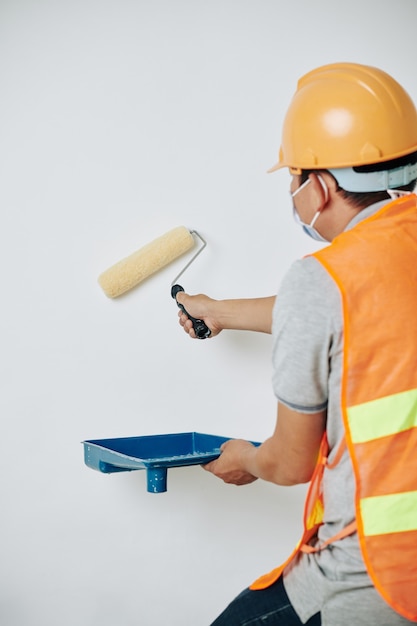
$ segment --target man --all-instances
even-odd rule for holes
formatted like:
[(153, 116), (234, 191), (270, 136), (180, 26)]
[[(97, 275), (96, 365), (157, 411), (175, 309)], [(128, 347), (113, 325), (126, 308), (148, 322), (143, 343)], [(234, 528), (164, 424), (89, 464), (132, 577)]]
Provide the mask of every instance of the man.
[[(204, 468), (228, 483), (243, 485), (260, 478), (283, 485), (311, 482), (305, 510), (305, 530), (299, 545), (287, 563), (256, 581), (230, 604), (212, 625), (301, 624), (332, 626), (393, 626), (417, 622), (417, 197), (412, 193), (417, 179), (417, 112), (407, 93), (393, 78), (376, 68), (355, 64), (342, 63), (320, 67), (301, 78), (284, 121), (279, 161), (271, 171), (287, 166), (292, 176), (290, 188), (295, 218), (308, 234), (331, 245), (293, 264), (283, 281), (277, 298), (216, 301), (207, 297), (178, 294), (178, 300), (193, 317), (204, 319), (214, 336), (227, 327), (273, 333), (273, 384), (278, 403), (276, 430), (259, 448), (240, 440), (225, 443), (220, 457)], [(180, 324), (195, 338), (190, 320), (180, 312)]]

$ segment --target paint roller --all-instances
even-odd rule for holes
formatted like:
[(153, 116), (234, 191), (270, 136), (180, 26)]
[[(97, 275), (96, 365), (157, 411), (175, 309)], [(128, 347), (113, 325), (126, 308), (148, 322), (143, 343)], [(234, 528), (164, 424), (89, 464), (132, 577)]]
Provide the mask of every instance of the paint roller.
[(177, 302), (176, 297), (179, 292), (184, 290), (182, 286), (175, 284), (180, 277), (203, 250), (207, 243), (196, 230), (191, 231), (182, 225), (173, 229), (149, 243), (103, 272), (98, 279), (99, 284), (108, 297), (115, 298), (130, 290), (141, 282), (191, 249), (194, 245), (197, 237), (202, 245), (174, 280), (171, 285), (171, 296), (176, 300), (178, 306), (191, 320), (197, 337), (201, 339), (209, 337), (211, 332), (203, 321), (190, 316), (182, 305)]

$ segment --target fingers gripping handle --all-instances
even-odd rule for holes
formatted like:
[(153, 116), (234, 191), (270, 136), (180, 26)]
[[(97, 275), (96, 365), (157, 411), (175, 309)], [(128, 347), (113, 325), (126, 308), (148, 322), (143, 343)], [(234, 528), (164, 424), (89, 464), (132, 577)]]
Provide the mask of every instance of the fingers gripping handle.
[(176, 301), (178, 306), (187, 316), (191, 321), (193, 325), (193, 328), (196, 334), (197, 338), (202, 339), (208, 338), (211, 334), (210, 330), (207, 326), (202, 320), (194, 318), (190, 316), (182, 304), (179, 303), (176, 299), (178, 292), (184, 291), (183, 287), (177, 284), (174, 284), (171, 289), (171, 295)]

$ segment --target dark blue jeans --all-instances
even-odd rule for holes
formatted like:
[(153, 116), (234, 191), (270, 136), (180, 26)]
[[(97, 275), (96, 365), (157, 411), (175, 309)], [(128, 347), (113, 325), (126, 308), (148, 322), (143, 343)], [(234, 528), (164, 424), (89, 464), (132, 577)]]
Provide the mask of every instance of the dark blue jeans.
[[(282, 577), (275, 583), (266, 589), (253, 591), (246, 589), (238, 596), (231, 603), (215, 621), (210, 626), (299, 626), (303, 625), (293, 608), (285, 591)], [(321, 626), (321, 620), (320, 613), (318, 613), (310, 618), (306, 624), (309, 626)]]

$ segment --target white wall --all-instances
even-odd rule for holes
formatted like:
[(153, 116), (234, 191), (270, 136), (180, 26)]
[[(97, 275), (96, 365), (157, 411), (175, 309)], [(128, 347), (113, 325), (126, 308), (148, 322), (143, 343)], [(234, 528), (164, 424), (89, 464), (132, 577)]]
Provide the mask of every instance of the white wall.
[(120, 300), (108, 300), (97, 284), (97, 276), (113, 263), (179, 224), (201, 231), (209, 246), (181, 281), (189, 292), (203, 291), (217, 298), (274, 294), (291, 261), (314, 248), (292, 221), (286, 171), (268, 177), (264, 171), (276, 161), (282, 119), (299, 76), (321, 64), (343, 60), (374, 64), (393, 74), (417, 101), (415, 0), (283, 1), (263, 0), (1, 0), (0, 5), (1, 409), (0, 623), (4, 626), (183, 626), (207, 626), (231, 598), (259, 575), (283, 561), (298, 538), (304, 487), (287, 489), (257, 482), (245, 488), (227, 487), (197, 467), (169, 470), (167, 494), (147, 494), (144, 471), (106, 476), (84, 466), (81, 441), (92, 438), (119, 437), (193, 430), (227, 436), (264, 439), (275, 425), (275, 400), (271, 391), (270, 337), (231, 332), (208, 342), (191, 341), (177, 325), (177, 309), (170, 297), (170, 283), (185, 261), (180, 259)]

